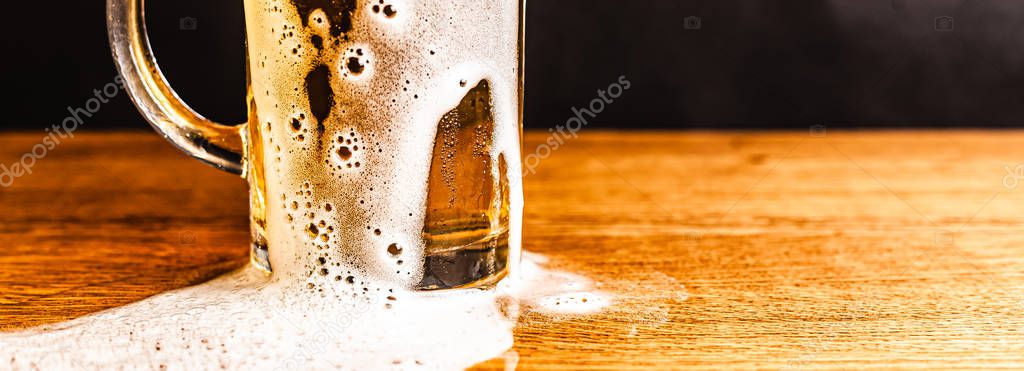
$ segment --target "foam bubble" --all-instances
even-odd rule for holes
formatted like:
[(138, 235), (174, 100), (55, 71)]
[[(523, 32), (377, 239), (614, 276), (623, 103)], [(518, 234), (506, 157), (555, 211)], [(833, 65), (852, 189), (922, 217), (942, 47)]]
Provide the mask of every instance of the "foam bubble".
[(610, 300), (605, 295), (601, 294), (583, 291), (576, 291), (540, 297), (535, 303), (539, 306), (540, 311), (555, 313), (571, 313), (575, 314), (600, 312), (599, 311), (610, 304)]

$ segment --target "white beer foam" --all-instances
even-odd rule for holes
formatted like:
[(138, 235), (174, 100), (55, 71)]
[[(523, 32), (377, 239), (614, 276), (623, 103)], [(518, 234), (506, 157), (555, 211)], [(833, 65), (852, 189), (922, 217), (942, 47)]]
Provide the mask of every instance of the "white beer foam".
[[(299, 132), (278, 123), (264, 136), (265, 159), (283, 158), (268, 165), (267, 177), (268, 211), (267, 220), (271, 263), (276, 275), (297, 279), (316, 269), (317, 251), (333, 266), (327, 276), (334, 276), (337, 271), (357, 272), (363, 280), (385, 281), (404, 288), (412, 287), (422, 276), (424, 242), (415, 236), (421, 235), (433, 143), (440, 118), (456, 106), (479, 81), (488, 80), (492, 97), (495, 133), (491, 157), (520, 158), (519, 43), (519, 5), (517, 1), (493, 0), (359, 2), (346, 38), (331, 38), (329, 26), (315, 21), (327, 18), (323, 11), (313, 11), (304, 27), (298, 11), (285, 0), (247, 0), (251, 85), (260, 122), (287, 123), (299, 115), (305, 116)], [(321, 144), (302, 77), (319, 64), (330, 66), (334, 105), (325, 122)], [(509, 161), (511, 270), (517, 269), (523, 203), (519, 161)], [(334, 231), (329, 243), (305, 239), (305, 224), (322, 220)], [(403, 245), (402, 267), (382, 251), (392, 242)], [(397, 12), (392, 19), (372, 10), (374, 6), (390, 5)], [(357, 58), (363, 69), (357, 76), (347, 67), (349, 58)], [(350, 150), (358, 145), (348, 161), (340, 161), (340, 145)], [(298, 196), (292, 192), (309, 182), (311, 194)], [(324, 39), (323, 51), (318, 51), (311, 41), (315, 34)], [(336, 143), (337, 137), (358, 137), (358, 144)], [(313, 208), (293, 210), (289, 204), (298, 201), (301, 207), (308, 201)], [(324, 211), (325, 204), (332, 204), (332, 212)], [(305, 215), (318, 209), (312, 218)], [(372, 231), (382, 229), (381, 237)]]
[[(559, 314), (597, 312), (612, 303), (608, 295), (590, 290), (592, 285), (581, 276), (545, 270), (528, 258), (529, 274), (510, 279), (489, 290), (454, 290), (433, 292), (389, 291), (369, 283), (367, 291), (352, 285), (333, 294), (308, 292), (295, 283), (269, 280), (254, 268), (245, 268), (202, 285), (172, 291), (135, 303), (61, 323), (0, 335), (0, 368), (17, 370), (40, 369), (205, 369), (214, 368), (272, 370), (315, 369), (460, 369), (499, 356), (513, 345), (512, 333), (521, 309)], [(555, 296), (601, 298), (584, 307), (550, 307), (546, 301)]]

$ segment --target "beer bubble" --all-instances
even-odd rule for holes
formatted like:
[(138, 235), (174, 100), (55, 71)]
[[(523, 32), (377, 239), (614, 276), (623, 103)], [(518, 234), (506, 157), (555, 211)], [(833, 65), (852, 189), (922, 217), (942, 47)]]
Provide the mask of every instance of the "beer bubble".
[(350, 78), (354, 78), (365, 79), (368, 75), (371, 65), (371, 54), (365, 45), (353, 46), (346, 49), (338, 58), (338, 69), (343, 77)]
[(353, 144), (359, 140), (354, 132), (349, 132), (347, 138), (345, 134), (337, 135), (335, 140), (331, 142), (331, 157), (336, 163), (337, 169), (351, 169), (361, 167), (363, 163), (355, 156), (361, 149), (361, 147)]
[(312, 32), (322, 33), (327, 30), (328, 25), (326, 20), (327, 16), (323, 9), (319, 8), (309, 13), (307, 22), (304, 23), (314, 30)]
[(342, 161), (346, 161), (350, 159), (352, 155), (352, 151), (347, 146), (343, 146), (338, 149), (337, 153), (339, 157)]
[(387, 250), (390, 255), (394, 257), (401, 255), (403, 248), (396, 243), (393, 243), (388, 246)]
[(328, 28), (331, 35), (337, 37), (351, 30), (353, 24), (352, 15), (356, 7), (356, 2), (352, 0), (290, 0), (291, 4), (295, 7), (299, 14), (300, 19), (303, 25), (308, 27), (310, 24), (309, 20), (321, 14), (329, 24)]
[(357, 57), (349, 57), (346, 63), (346, 67), (350, 73), (354, 76), (361, 74), (365, 68), (361, 60)]

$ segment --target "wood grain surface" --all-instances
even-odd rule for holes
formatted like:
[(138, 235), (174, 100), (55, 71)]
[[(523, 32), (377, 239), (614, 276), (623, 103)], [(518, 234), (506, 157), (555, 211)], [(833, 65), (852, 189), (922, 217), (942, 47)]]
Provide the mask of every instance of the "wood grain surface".
[[(614, 304), (602, 313), (586, 316), (553, 316), (527, 312), (521, 318), (514, 350), (480, 368), (563, 369), (703, 368), (707, 369), (1024, 368), (1024, 189), (1004, 186), (1004, 176), (1024, 160), (1024, 131), (889, 131), (809, 133), (627, 132), (585, 131), (544, 158), (526, 180), (527, 203), (524, 246), (550, 258), (552, 266), (589, 276), (614, 297)], [(244, 180), (209, 168), (181, 154), (148, 131), (77, 134), (36, 162), (29, 174), (0, 189), (0, 329), (7, 330), (60, 321), (136, 301), (167, 290), (198, 283), (247, 263), (248, 232)], [(8, 167), (41, 140), (42, 133), (0, 133), (0, 163)], [(528, 133), (525, 151), (533, 154), (546, 133)]]

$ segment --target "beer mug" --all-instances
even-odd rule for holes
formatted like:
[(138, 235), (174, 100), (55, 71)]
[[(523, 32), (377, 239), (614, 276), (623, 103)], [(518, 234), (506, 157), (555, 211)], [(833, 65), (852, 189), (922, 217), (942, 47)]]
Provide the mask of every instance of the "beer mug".
[(412, 289), (429, 290), (488, 286), (515, 272), (520, 256), (523, 200), (521, 162), (524, 0), (244, 0), (247, 40), (248, 122), (235, 126), (216, 124), (193, 111), (178, 97), (160, 71), (146, 36), (142, 0), (108, 0), (108, 29), (114, 59), (135, 105), (153, 127), (181, 150), (202, 161), (245, 178), (250, 188), (251, 263), (278, 278), (293, 278), (312, 287), (344, 283), (363, 275)]

